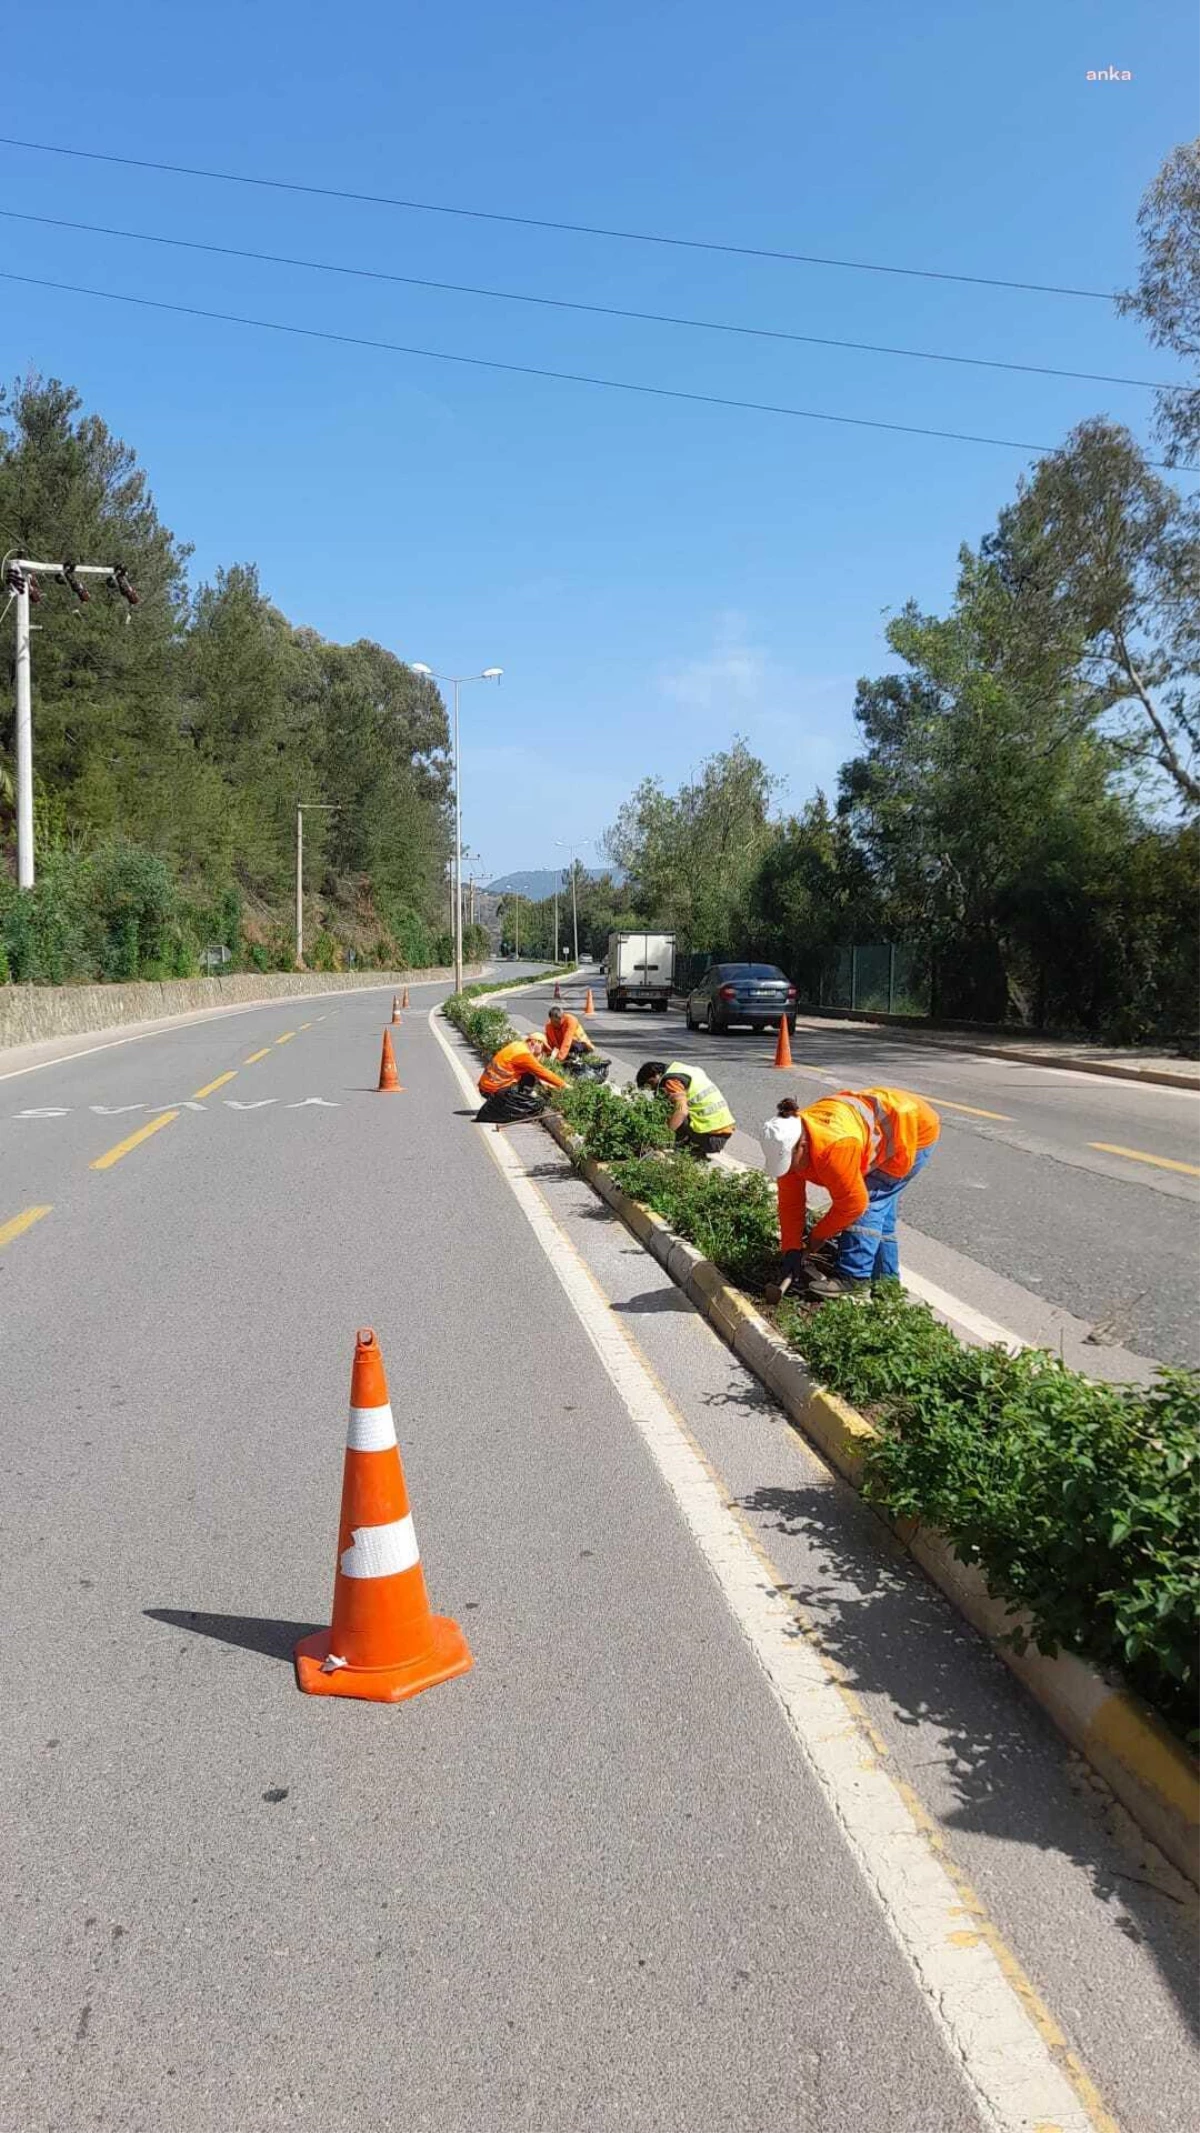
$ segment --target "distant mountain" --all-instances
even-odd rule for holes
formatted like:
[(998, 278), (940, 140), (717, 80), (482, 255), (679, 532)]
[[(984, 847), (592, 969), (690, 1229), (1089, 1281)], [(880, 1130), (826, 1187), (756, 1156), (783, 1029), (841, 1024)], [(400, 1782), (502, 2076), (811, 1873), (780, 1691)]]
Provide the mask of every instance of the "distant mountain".
[[(565, 871), (546, 868), (514, 872), (487, 884), (487, 894), (514, 894), (539, 902), (552, 896), (556, 883), (562, 882)], [(592, 868), (583, 870), (591, 879), (598, 879), (602, 873), (609, 870)]]

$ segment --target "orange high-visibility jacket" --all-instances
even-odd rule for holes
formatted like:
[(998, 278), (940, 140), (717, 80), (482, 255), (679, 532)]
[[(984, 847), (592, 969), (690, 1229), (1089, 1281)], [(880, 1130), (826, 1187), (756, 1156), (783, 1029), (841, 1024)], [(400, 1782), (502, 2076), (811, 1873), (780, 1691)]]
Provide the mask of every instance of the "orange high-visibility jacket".
[(812, 1231), (809, 1242), (811, 1247), (841, 1233), (859, 1219), (869, 1202), (865, 1176), (874, 1170), (900, 1179), (907, 1176), (921, 1149), (933, 1145), (941, 1135), (938, 1115), (924, 1099), (907, 1091), (877, 1087), (861, 1092), (844, 1092), (818, 1101), (799, 1115), (806, 1134), (793, 1161), (793, 1172), (807, 1184), (817, 1184), (830, 1193), (831, 1206)]
[(523, 1076), (531, 1075), (555, 1088), (566, 1086), (564, 1079), (549, 1069), (535, 1054), (524, 1039), (519, 1039), (499, 1049), (486, 1067), (478, 1082), (479, 1090), (485, 1095), (497, 1094), (516, 1087)]
[(579, 1041), (590, 1047), (590, 1042), (580, 1022), (571, 1013), (564, 1013), (562, 1020), (558, 1025), (547, 1018), (544, 1034), (552, 1055), (561, 1061), (566, 1059), (573, 1044)]

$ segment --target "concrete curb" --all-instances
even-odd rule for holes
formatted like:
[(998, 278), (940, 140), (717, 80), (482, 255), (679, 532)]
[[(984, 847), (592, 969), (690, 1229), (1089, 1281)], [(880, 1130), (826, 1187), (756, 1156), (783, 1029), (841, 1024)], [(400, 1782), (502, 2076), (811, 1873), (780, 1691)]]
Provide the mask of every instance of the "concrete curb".
[[(1113, 1687), (1097, 1669), (1069, 1652), (1049, 1659), (1030, 1643), (1022, 1653), (1003, 1640), (1015, 1630), (1029, 1631), (1029, 1618), (990, 1593), (980, 1568), (959, 1558), (948, 1538), (937, 1529), (880, 1515), (905, 1547), (956, 1608), (989, 1642), (1059, 1729), (1101, 1775), (1144, 1832), (1193, 1883), (1199, 1882), (1200, 1772), (1184, 1746), (1128, 1691)], [(879, 1434), (871, 1422), (815, 1382), (804, 1363), (751, 1304), (692, 1246), (673, 1234), (661, 1217), (624, 1195), (604, 1166), (581, 1156), (577, 1139), (557, 1113), (545, 1112), (541, 1122), (585, 1178), (658, 1261), (749, 1370), (768, 1388), (793, 1424), (856, 1490), (862, 1487), (864, 1453)]]
[(87, 1034), (240, 1004), (261, 1004), (275, 1000), (443, 981), (453, 975), (450, 970), (438, 968), (426, 971), (388, 972), (239, 973), (226, 977), (126, 984), (49, 987), (26, 985), (0, 987), (0, 1052), (61, 1037)]
[(1095, 1075), (1127, 1082), (1173, 1087), (1200, 1092), (1200, 1065), (1191, 1071), (1132, 1066), (1066, 1055), (1054, 1049), (1030, 1051), (1020, 1046), (989, 1043), (936, 1028), (925, 1028), (906, 1020), (857, 1010), (830, 1010), (827, 1016), (819, 1010), (802, 1010), (797, 1020), (820, 1026), (823, 1021), (849, 1021), (858, 1026), (882, 1028), (902, 1039), (1032, 1066), (1043, 1066)]

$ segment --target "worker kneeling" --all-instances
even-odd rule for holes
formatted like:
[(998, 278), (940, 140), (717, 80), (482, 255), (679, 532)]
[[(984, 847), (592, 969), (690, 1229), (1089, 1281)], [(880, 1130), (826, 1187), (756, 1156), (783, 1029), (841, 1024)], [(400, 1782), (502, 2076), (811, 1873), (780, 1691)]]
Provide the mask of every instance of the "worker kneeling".
[(558, 1005), (551, 1005), (545, 1026), (545, 1039), (550, 1059), (574, 1078), (601, 1081), (605, 1080), (611, 1061), (600, 1053), (578, 1019)]
[(664, 1092), (671, 1104), (670, 1124), (679, 1146), (704, 1157), (716, 1153), (725, 1146), (735, 1129), (734, 1118), (722, 1094), (710, 1077), (696, 1065), (678, 1062), (647, 1061), (638, 1069), (636, 1081), (638, 1089)]
[[(899, 1277), (897, 1226), (899, 1196), (926, 1165), (940, 1134), (939, 1116), (922, 1097), (899, 1089), (875, 1088), (860, 1092), (840, 1092), (801, 1110), (795, 1098), (784, 1099), (766, 1135), (768, 1168), (776, 1172), (786, 1266), (795, 1271), (798, 1257), (808, 1292), (822, 1298), (867, 1294), (871, 1283)], [(805, 1190), (812, 1183), (829, 1192), (831, 1204), (804, 1242)], [(821, 1273), (812, 1256), (830, 1241), (837, 1247), (834, 1273)], [(794, 1144), (779, 1168), (788, 1140)]]
[(544, 1040), (533, 1034), (527, 1038), (519, 1038), (500, 1048), (485, 1068), (477, 1084), (486, 1100), (476, 1115), (477, 1122), (505, 1124), (538, 1117), (546, 1102), (545, 1088), (560, 1088), (566, 1086), (565, 1080), (546, 1065)]

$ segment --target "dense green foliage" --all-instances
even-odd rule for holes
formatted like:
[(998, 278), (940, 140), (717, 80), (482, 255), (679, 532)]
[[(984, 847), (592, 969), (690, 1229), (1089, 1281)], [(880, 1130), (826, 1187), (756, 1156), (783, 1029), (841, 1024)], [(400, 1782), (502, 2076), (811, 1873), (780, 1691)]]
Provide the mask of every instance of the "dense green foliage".
[[(142, 597), (136, 611), (102, 588), (81, 608), (66, 588), (43, 579), (33, 649), (38, 890), (30, 900), (0, 888), (0, 943), (13, 977), (48, 981), (191, 971), (204, 948), (228, 946), (236, 963), (279, 967), (293, 961), (296, 803), (313, 803), (304, 823), (307, 946), (315, 965), (425, 966), (450, 960), (444, 878), (450, 842), (447, 717), (437, 689), (377, 644), (336, 645), (288, 622), (262, 591), (252, 564), (223, 569), (192, 595), (187, 580), (188, 551), (161, 522), (137, 459), (65, 385), (26, 378), (0, 397), (0, 525), (9, 554), (124, 564)], [(11, 725), (13, 638), (10, 621), (0, 651), (0, 838), (11, 854), (15, 835)], [(487, 945), (481, 932), (463, 942), (469, 958)]]
[(613, 1176), (624, 1191), (663, 1217), (676, 1233), (695, 1245), (731, 1282), (752, 1293), (759, 1293), (777, 1268), (779, 1255), (776, 1197), (772, 1184), (759, 1172), (740, 1174), (699, 1162), (685, 1153), (663, 1157), (646, 1156), (613, 1163)]
[(980, 1564), (994, 1593), (1030, 1613), (1039, 1649), (1070, 1649), (1120, 1669), (1147, 1700), (1183, 1733), (1196, 1726), (1198, 1631), (1200, 1627), (1200, 1378), (1184, 1371), (1163, 1371), (1153, 1388), (1107, 1386), (1088, 1380), (1043, 1352), (966, 1348), (921, 1305), (913, 1305), (897, 1287), (865, 1307), (841, 1300), (810, 1316), (788, 1313), (790, 1334), (821, 1381), (873, 1413), (883, 1433), (867, 1458), (867, 1492), (893, 1515), (930, 1521), (948, 1534), (962, 1558)]
[(634, 1090), (618, 1091), (596, 1082), (577, 1082), (556, 1093), (551, 1101), (570, 1127), (580, 1136), (583, 1154), (600, 1162), (614, 1162), (671, 1146), (674, 1138), (668, 1122), (668, 1106), (658, 1096)]

